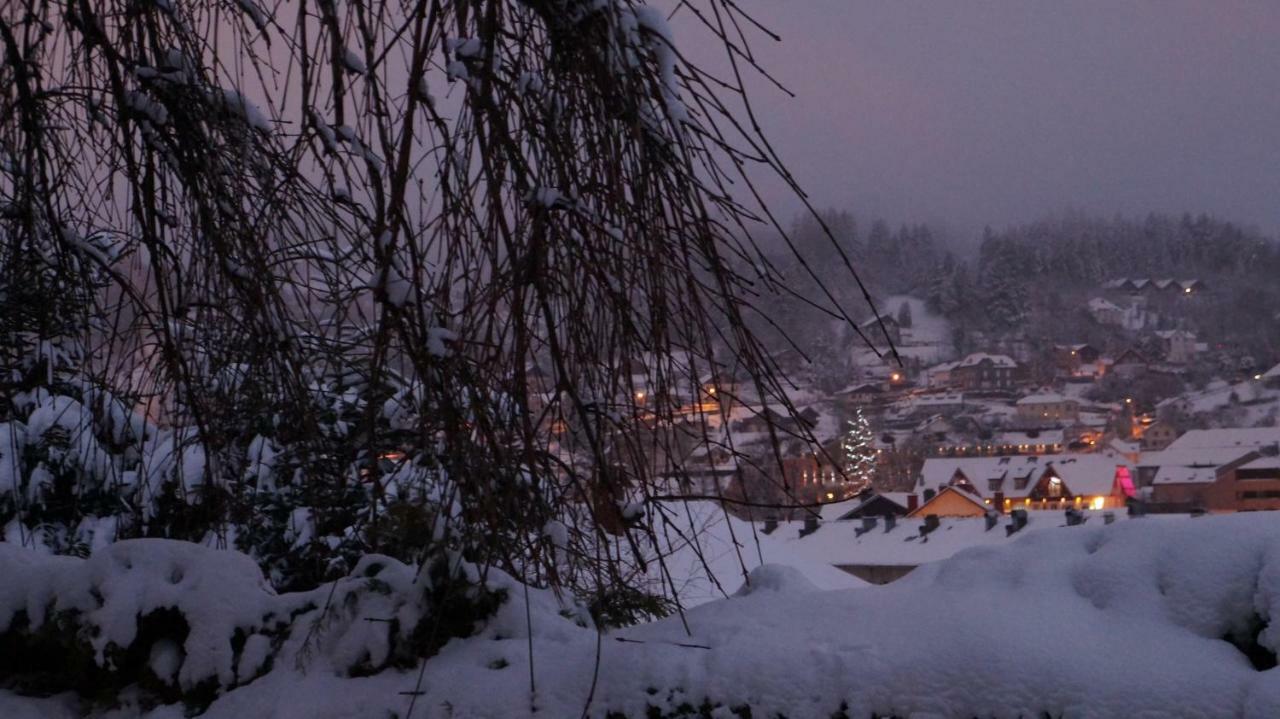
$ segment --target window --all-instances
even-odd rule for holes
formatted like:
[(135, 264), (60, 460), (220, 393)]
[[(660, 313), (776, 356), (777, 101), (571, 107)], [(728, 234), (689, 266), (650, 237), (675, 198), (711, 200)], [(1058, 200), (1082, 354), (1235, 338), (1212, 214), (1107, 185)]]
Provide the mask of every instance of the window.
[(1061, 498), (1063, 495), (1063, 484), (1061, 479), (1055, 476), (1049, 478), (1047, 493), (1050, 498)]

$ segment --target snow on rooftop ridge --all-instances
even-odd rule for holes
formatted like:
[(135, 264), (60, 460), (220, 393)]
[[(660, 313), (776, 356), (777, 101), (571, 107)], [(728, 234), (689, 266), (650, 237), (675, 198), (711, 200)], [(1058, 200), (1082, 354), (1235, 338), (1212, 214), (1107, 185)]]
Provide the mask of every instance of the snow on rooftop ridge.
[(1241, 447), (1256, 448), (1280, 445), (1280, 427), (1257, 427), (1253, 428), (1230, 428), (1189, 430), (1169, 445), (1168, 449), (1208, 449)]
[(1052, 403), (1075, 402), (1075, 398), (1069, 398), (1057, 392), (1042, 392), (1025, 396), (1017, 400), (1016, 405), (1024, 405)]
[(1010, 357), (1002, 354), (992, 354), (979, 352), (970, 354), (960, 360), (956, 366), (959, 367), (969, 367), (978, 365), (985, 360), (989, 360), (994, 366), (1001, 367), (1016, 368), (1018, 363)]

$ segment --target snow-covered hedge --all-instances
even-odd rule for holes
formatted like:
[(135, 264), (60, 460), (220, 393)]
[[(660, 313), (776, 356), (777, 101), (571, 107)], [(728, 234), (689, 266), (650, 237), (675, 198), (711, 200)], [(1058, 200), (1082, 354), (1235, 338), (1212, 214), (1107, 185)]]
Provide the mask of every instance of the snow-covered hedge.
[(324, 671), (343, 676), (369, 675), (392, 666), (406, 667), (431, 654), (452, 637), (468, 634), (501, 603), (502, 592), (485, 588), (469, 564), (442, 556), (422, 573), (390, 557), (368, 554), (348, 577), (313, 591), (277, 595), (252, 559), (242, 554), (173, 540), (139, 539), (111, 544), (86, 559), (44, 555), (0, 542), (0, 681), (39, 693), (73, 689), (90, 701), (114, 703), (126, 689), (144, 703), (183, 701), (198, 710), (222, 691), (249, 683), (271, 669), (282, 650), (294, 664), (322, 660)]
[[(411, 701), (417, 717), (580, 716), (589, 702), (591, 716), (858, 717), (1280, 717), (1280, 669), (1273, 669), (1280, 633), (1280, 521), (1270, 514), (1197, 518), (1148, 518), (1101, 527), (1042, 530), (1001, 548), (968, 550), (887, 586), (822, 592), (796, 571), (771, 565), (756, 569), (743, 592), (658, 622), (597, 635), (587, 619), (547, 592), (525, 589), (496, 571), (486, 580), (471, 576), (465, 586), (491, 588), (483, 612), (462, 615), (478, 629), (474, 635), (450, 640), (419, 670), (395, 659), (425, 622), (422, 595), (432, 581), (389, 559), (374, 557), (331, 590), (273, 596), (249, 560), (227, 553), (168, 542), (123, 542), (82, 561), (0, 549), (0, 620), (7, 636), (37, 636), (36, 627), (55, 622), (61, 646), (89, 652), (94, 665), (109, 666), (115, 645), (144, 658), (148, 681), (161, 678), (189, 688), (213, 681), (224, 692), (209, 704), (206, 716), (230, 719), (243, 716), (331, 717), (404, 716)], [(174, 608), (192, 628), (184, 638), (144, 636), (145, 617), (164, 608)], [(0, 707), (19, 700), (0, 694)], [(76, 620), (56, 624), (65, 611)]]

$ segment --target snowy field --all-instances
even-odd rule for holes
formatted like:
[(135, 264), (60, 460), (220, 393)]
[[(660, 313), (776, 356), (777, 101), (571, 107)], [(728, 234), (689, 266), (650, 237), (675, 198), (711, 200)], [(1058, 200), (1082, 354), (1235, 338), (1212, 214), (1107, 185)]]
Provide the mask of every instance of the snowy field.
[[(153, 680), (184, 687), (216, 686), (218, 694), (203, 716), (302, 718), (404, 717), (413, 700), (413, 717), (606, 716), (607, 711), (635, 717), (709, 703), (713, 716), (731, 716), (729, 708), (750, 706), (752, 716), (829, 717), (844, 708), (848, 716), (981, 717), (1280, 717), (1280, 670), (1270, 669), (1280, 638), (1280, 522), (1263, 514), (1034, 531), (1006, 547), (969, 549), (887, 586), (821, 591), (798, 570), (776, 564), (757, 568), (736, 595), (651, 624), (599, 634), (548, 592), (525, 591), (510, 579), (490, 574), (490, 587), (507, 590), (507, 602), (469, 638), (451, 640), (421, 671), (411, 668), (352, 677), (396, 649), (397, 637), (422, 611), (412, 569), (386, 559), (368, 558), (350, 578), (311, 593), (276, 596), (251, 561), (238, 554), (160, 540), (123, 541), (85, 560), (48, 557), (0, 544), (0, 626), (12, 631), (24, 620), (34, 629), (77, 611), (99, 663), (121, 655), (112, 646), (132, 647), (135, 656), (145, 656)], [(70, 695), (33, 699), (0, 693), (0, 717), (72, 717), (84, 711)], [(192, 626), (184, 640), (151, 637), (142, 648), (136, 617), (161, 607), (176, 607)], [(124, 704), (102, 717), (182, 717), (181, 704), (144, 708), (143, 691), (124, 691)], [(331, 589), (330, 615), (317, 623)]]

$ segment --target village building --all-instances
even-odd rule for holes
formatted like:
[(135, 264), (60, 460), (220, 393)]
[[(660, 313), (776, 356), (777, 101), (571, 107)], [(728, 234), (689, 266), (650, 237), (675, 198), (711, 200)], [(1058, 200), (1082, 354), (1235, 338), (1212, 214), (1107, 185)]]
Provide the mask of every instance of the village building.
[(1011, 390), (1017, 385), (1019, 366), (1017, 362), (1007, 355), (997, 354), (973, 353), (958, 361), (949, 373), (949, 385), (957, 389), (968, 390)]
[(939, 491), (906, 516), (913, 517), (922, 517), (930, 515), (941, 517), (980, 517), (985, 515), (990, 509), (989, 505), (984, 503), (981, 498), (965, 490), (959, 489), (953, 486), (943, 486)]
[(1120, 326), (1124, 324), (1125, 312), (1119, 305), (1100, 297), (1096, 297), (1089, 300), (1086, 306), (1088, 311), (1094, 320), (1100, 324), (1110, 326)]
[(1141, 434), (1139, 438), (1140, 447), (1142, 451), (1150, 452), (1166, 449), (1180, 434), (1176, 427), (1167, 422), (1157, 421), (1151, 424), (1141, 428)]
[(1069, 422), (1075, 422), (1079, 415), (1079, 404), (1077, 400), (1055, 392), (1042, 392), (1020, 398), (1016, 403), (1016, 417), (1021, 423), (1030, 425)]
[(1136, 492), (1131, 467), (1118, 458), (1097, 454), (1062, 454), (1051, 456), (1030, 456), (967, 458), (930, 458), (925, 461), (915, 488), (922, 493), (929, 489), (937, 493), (945, 487), (952, 487), (968, 493), (984, 505), (1001, 512), (1021, 508), (1037, 510), (1077, 508), (1104, 509), (1122, 507)]
[(1053, 354), (1054, 362), (1060, 374), (1070, 377), (1097, 377), (1103, 375), (1106, 366), (1100, 362), (1102, 352), (1088, 344), (1060, 344), (1053, 347)]
[(1121, 353), (1111, 364), (1111, 371), (1123, 378), (1131, 379), (1144, 374), (1148, 371), (1150, 364), (1146, 357), (1134, 349), (1130, 348)]
[(1197, 337), (1194, 333), (1184, 330), (1162, 330), (1154, 332), (1156, 337), (1160, 342), (1165, 361), (1174, 364), (1185, 364), (1193, 362), (1198, 353)]

